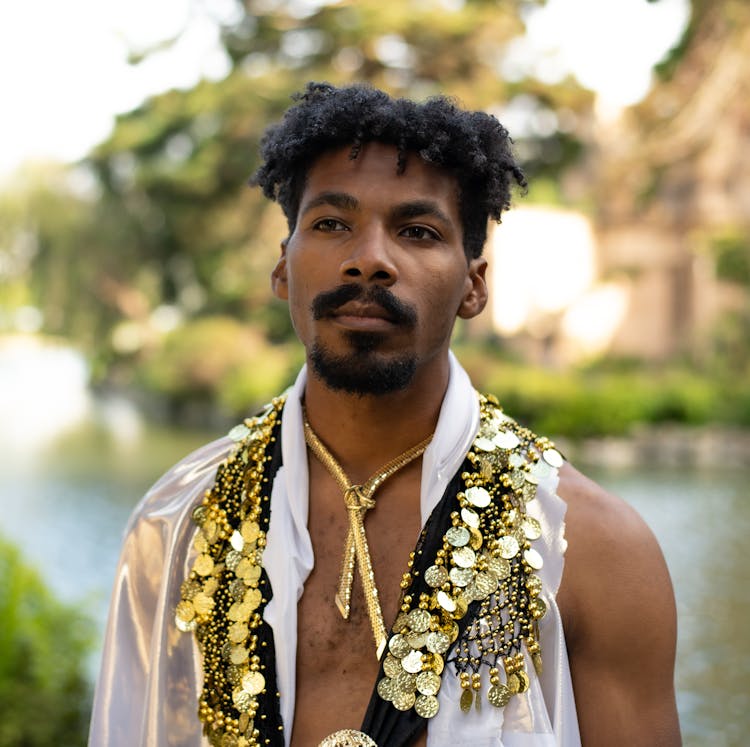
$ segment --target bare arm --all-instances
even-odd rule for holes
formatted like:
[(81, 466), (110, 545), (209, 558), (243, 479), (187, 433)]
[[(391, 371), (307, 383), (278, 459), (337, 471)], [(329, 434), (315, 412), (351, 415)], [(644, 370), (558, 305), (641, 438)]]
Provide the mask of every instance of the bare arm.
[(563, 617), (582, 741), (584, 746), (670, 747), (681, 744), (673, 681), (676, 638), (676, 615), (673, 590), (664, 559), (654, 536), (637, 513), (622, 501), (610, 495), (567, 465), (562, 471), (559, 492), (568, 505), (566, 520), (567, 550), (559, 603)]

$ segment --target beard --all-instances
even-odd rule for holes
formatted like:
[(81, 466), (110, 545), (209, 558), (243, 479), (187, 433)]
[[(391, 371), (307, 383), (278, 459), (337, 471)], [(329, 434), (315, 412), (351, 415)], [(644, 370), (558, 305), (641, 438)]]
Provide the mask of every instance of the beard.
[(370, 395), (384, 395), (405, 389), (412, 381), (416, 368), (416, 356), (412, 354), (405, 354), (395, 357), (384, 357), (375, 350), (379, 341), (364, 338), (376, 338), (381, 336), (368, 333), (355, 333), (347, 335), (354, 351), (344, 355), (336, 355), (327, 350), (317, 341), (313, 345), (310, 356), (312, 367), (317, 376), (331, 389), (361, 396)]
[[(417, 364), (417, 358), (413, 351), (394, 356), (386, 356), (378, 351), (387, 338), (384, 334), (372, 332), (350, 331), (345, 336), (351, 351), (345, 354), (335, 354), (328, 350), (316, 338), (310, 352), (310, 360), (314, 373), (331, 389), (361, 396), (370, 395), (383, 395), (405, 389), (413, 379)], [(366, 287), (354, 283), (342, 285), (331, 291), (319, 294), (313, 301), (312, 312), (315, 319), (322, 319), (334, 313), (339, 307), (352, 300), (359, 299), (380, 305), (387, 313), (392, 323), (408, 327), (415, 327), (417, 319), (415, 310), (395, 297), (390, 291), (379, 286)]]

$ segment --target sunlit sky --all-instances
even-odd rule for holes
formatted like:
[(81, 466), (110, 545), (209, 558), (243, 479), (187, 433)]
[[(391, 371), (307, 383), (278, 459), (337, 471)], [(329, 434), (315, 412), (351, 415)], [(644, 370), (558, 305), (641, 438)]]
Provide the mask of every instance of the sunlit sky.
[[(115, 114), (136, 107), (146, 96), (174, 87), (189, 87), (202, 77), (220, 78), (228, 71), (228, 62), (218, 42), (217, 28), (209, 16), (230, 19), (236, 4), (228, 0), (27, 0), (0, 3), (0, 99), (3, 108), (0, 174), (8, 174), (23, 161), (49, 158), (66, 161), (78, 159), (110, 132)], [(569, 72), (599, 94), (601, 110), (611, 116), (618, 108), (639, 100), (648, 89), (651, 66), (677, 41), (688, 17), (688, 0), (556, 0), (551, 0), (528, 19), (528, 37), (512, 46), (505, 72), (510, 78), (531, 70), (544, 80), (554, 80)], [(168, 51), (154, 54), (135, 67), (127, 63), (128, 50), (141, 49), (182, 32), (180, 40)], [(309, 4), (317, 0), (297, 0)]]

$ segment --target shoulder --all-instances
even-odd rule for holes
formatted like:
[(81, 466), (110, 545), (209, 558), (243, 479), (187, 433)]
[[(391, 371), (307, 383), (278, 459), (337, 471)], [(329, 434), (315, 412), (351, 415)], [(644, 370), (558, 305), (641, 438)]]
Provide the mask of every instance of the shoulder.
[(664, 620), (673, 618), (674, 602), (671, 583), (664, 558), (654, 534), (637, 511), (623, 500), (607, 491), (570, 465), (566, 463), (560, 471), (558, 494), (566, 504), (565, 534), (568, 543), (559, 601), (570, 645), (574, 647), (584, 641), (591, 641), (592, 627), (601, 623), (616, 624), (621, 615), (635, 615), (642, 620), (651, 614)]

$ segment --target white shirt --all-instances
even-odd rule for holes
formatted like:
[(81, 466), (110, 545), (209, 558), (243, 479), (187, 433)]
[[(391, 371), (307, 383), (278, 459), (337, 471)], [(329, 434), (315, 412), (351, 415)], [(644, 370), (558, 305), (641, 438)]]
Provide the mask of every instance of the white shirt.
[[(174, 625), (174, 609), (180, 598), (180, 585), (189, 572), (193, 558), (190, 546), (195, 531), (190, 512), (212, 483), (217, 466), (228, 454), (234, 442), (222, 439), (195, 452), (165, 475), (137, 506), (128, 525), (116, 577), (94, 705), (89, 744), (93, 747), (128, 747), (138, 744), (151, 747), (207, 747), (195, 712), (201, 681), (201, 659), (192, 635), (180, 633)], [(458, 705), (461, 692), (457, 678), (445, 674), (439, 695), (440, 711), (428, 724), (427, 747), (466, 745), (474, 747), (579, 747), (580, 739), (561, 619), (555, 598), (562, 574), (565, 547), (564, 530), (565, 503), (555, 494), (557, 479), (555, 474), (538, 486), (537, 499), (528, 504), (528, 512), (541, 522), (543, 534), (534, 544), (545, 560), (540, 575), (548, 611), (539, 624), (545, 673), (539, 678), (533, 675), (528, 692), (514, 697), (503, 710), (486, 705), (480, 712), (463, 713)], [(314, 564), (314, 553), (308, 529), (308, 476), (301, 407), (306, 378), (304, 367), (289, 392), (282, 416), (282, 466), (275, 477), (271, 498), (271, 518), (263, 561), (274, 594), (263, 615), (273, 631), (283, 723), (292, 724), (295, 704), (297, 605)], [(451, 353), (449, 384), (432, 442), (422, 457), (421, 517), (423, 526), (468, 452), (479, 426), (479, 401), (468, 377)], [(288, 747), (292, 729), (285, 729)]]

